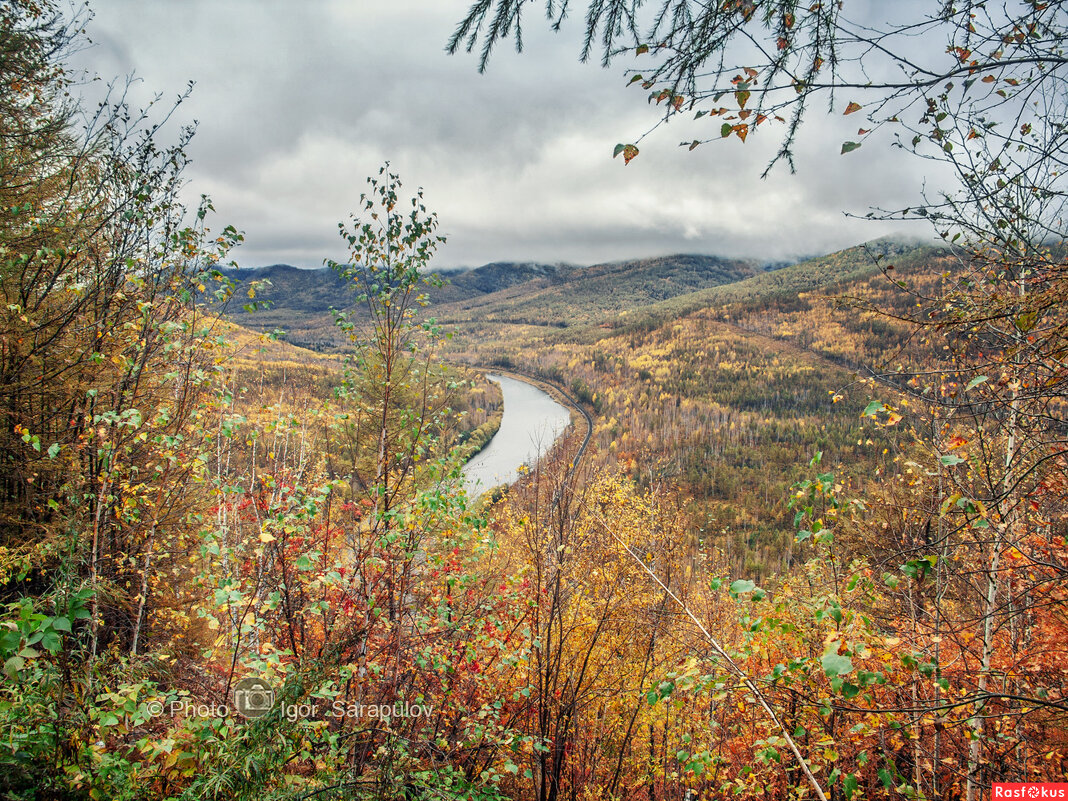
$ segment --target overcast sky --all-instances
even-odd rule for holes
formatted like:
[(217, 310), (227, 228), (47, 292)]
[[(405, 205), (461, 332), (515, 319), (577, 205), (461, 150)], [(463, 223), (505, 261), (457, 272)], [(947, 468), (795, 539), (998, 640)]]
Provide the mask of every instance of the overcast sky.
[(88, 32), (95, 44), (77, 56), (77, 63), (106, 79), (131, 75), (139, 79), (132, 96), (143, 103), (156, 93), (175, 97), (190, 80), (196, 83), (191, 99), (178, 111), (177, 122), (198, 121), (186, 194), (192, 205), (203, 192), (214, 200), (217, 228), (231, 223), (246, 233), (246, 243), (233, 254), (243, 267), (285, 262), (310, 268), (346, 255), (336, 227), (355, 208), (366, 180), (387, 158), (410, 190), (420, 185), (448, 240), (434, 266), (474, 266), (496, 260), (534, 260), (582, 263), (681, 252), (782, 259), (827, 252), (893, 232), (890, 225), (849, 219), (842, 213), (914, 203), (922, 181), (921, 163), (871, 138), (860, 151), (839, 155), (841, 141), (855, 137), (857, 120), (811, 114), (798, 148), (797, 175), (778, 167), (767, 180), (758, 178), (776, 143), (770, 133), (712, 143), (689, 153), (677, 143), (708, 135), (717, 120), (664, 125), (641, 143), (641, 155), (626, 167), (611, 155), (616, 143), (633, 141), (657, 122), (641, 88), (627, 88), (622, 71), (578, 62), (581, 19), (554, 35), (535, 13), (527, 21), (524, 54), (500, 47), (485, 74), (478, 74), (474, 55), (446, 56), (443, 47), (469, 0), (182, 0), (95, 0)]

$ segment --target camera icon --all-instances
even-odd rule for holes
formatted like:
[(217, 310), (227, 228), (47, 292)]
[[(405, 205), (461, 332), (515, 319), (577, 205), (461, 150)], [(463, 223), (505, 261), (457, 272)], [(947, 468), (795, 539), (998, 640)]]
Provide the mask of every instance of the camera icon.
[(275, 693), (273, 688), (261, 679), (254, 677), (248, 677), (238, 681), (234, 684), (233, 697), (235, 708), (241, 715), (247, 718), (258, 718), (271, 710), (275, 703)]

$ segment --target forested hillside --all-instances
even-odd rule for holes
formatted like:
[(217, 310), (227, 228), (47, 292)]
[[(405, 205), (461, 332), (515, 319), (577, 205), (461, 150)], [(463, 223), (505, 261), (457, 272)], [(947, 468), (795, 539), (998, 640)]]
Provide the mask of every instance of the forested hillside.
[(496, 324), (490, 319), (460, 330), (457, 358), (529, 371), (568, 388), (598, 414), (595, 432), (600, 460), (624, 469), (640, 487), (666, 482), (691, 497), (689, 525), (702, 531), (705, 542), (728, 553), (732, 569), (761, 578), (788, 568), (794, 559), (789, 490), (814, 452), (820, 450), (856, 483), (888, 466), (886, 433), (865, 425), (856, 413), (869, 391), (857, 377), (900, 355), (910, 331), (903, 325), (860, 308), (862, 295), (869, 305), (908, 297), (878, 269), (894, 263), (897, 276), (921, 276), (942, 269), (944, 250), (890, 242), (874, 243), (659, 303), (632, 307), (622, 316), (606, 315), (603, 323), (546, 333), (543, 328)]
[[(427, 299), (434, 304), (435, 315), (444, 323), (465, 325), (486, 321), (556, 327), (601, 321), (606, 313), (625, 314), (631, 307), (733, 282), (762, 271), (755, 262), (697, 255), (677, 255), (581, 267), (570, 265), (500, 262), (465, 271), (448, 271), (426, 288)], [(254, 287), (256, 302), (247, 309), (256, 313), (241, 322), (263, 331), (284, 330), (291, 343), (321, 351), (336, 350), (346, 345), (333, 323), (330, 309), (354, 312), (357, 317), (364, 312), (352, 292), (331, 269), (303, 270), (283, 265), (262, 268), (222, 270), (224, 276), (232, 281), (240, 294)]]

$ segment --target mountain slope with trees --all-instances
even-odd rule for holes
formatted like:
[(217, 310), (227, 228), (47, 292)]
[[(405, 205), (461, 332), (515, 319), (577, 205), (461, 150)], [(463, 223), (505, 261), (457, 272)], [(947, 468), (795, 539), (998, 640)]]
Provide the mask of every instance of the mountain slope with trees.
[[(677, 255), (646, 259), (638, 259), (586, 267), (508, 262), (491, 263), (472, 270), (445, 273), (443, 285), (427, 287), (427, 295), (443, 324), (491, 321), (557, 326), (600, 320), (606, 312), (619, 312), (637, 305), (743, 279), (761, 271), (758, 262), (697, 255)], [(332, 270), (302, 270), (281, 264), (271, 267), (223, 271), (241, 296), (245, 287), (256, 285), (256, 313), (244, 319), (235, 303), (236, 319), (259, 330), (283, 329), (292, 343), (318, 350), (336, 349), (345, 343), (335, 332), (330, 309), (361, 311), (354, 294)]]

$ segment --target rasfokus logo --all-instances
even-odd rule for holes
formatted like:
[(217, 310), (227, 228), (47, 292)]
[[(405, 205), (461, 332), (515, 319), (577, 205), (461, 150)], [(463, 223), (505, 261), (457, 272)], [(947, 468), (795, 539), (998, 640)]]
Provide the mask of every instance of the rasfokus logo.
[(994, 783), (992, 787), (991, 799), (995, 800), (1002, 799), (1034, 799), (1038, 800), (1045, 799), (1068, 799), (1068, 783)]

